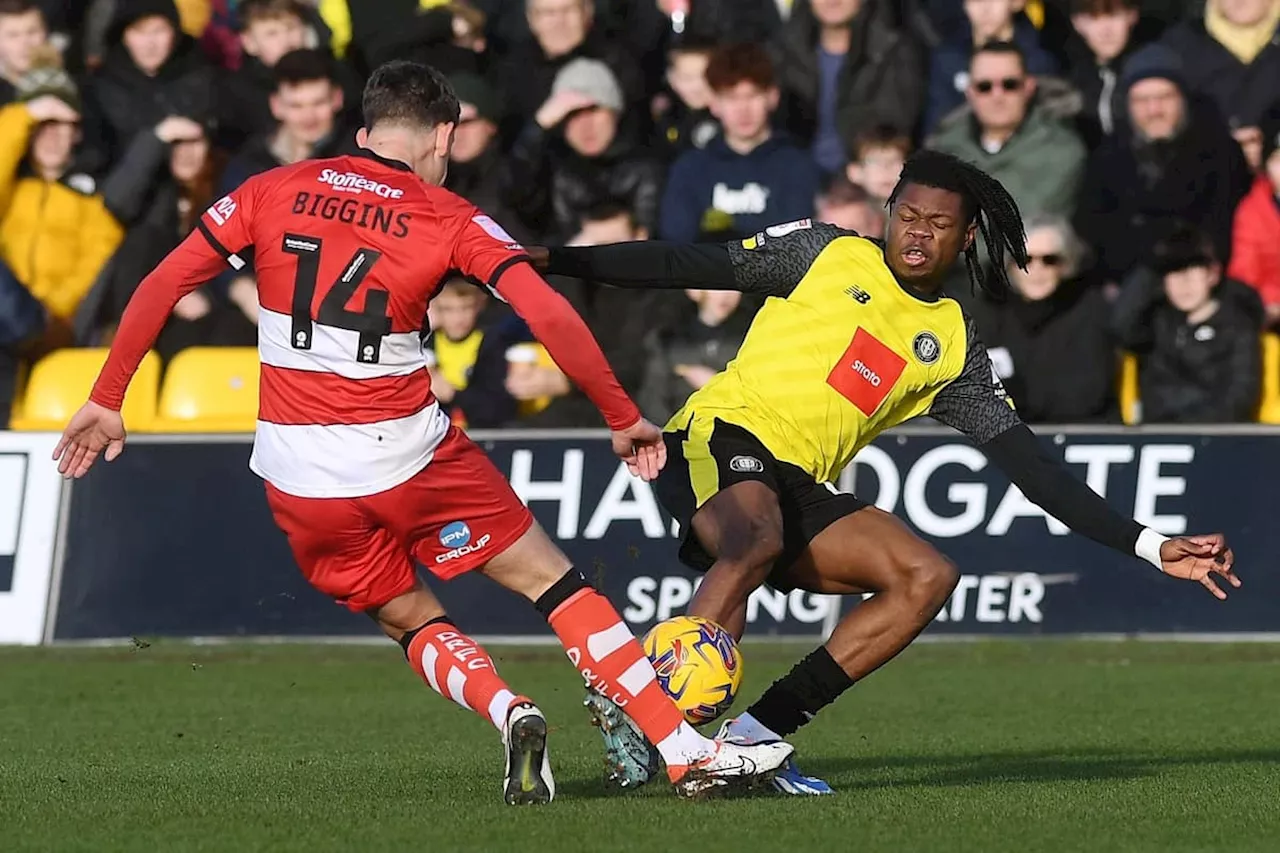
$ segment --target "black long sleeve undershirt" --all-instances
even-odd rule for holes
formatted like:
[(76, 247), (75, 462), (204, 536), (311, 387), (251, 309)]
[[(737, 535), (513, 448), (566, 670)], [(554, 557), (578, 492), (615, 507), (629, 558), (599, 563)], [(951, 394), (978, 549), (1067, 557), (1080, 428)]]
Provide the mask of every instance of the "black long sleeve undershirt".
[(741, 290), (728, 250), (722, 244), (680, 244), (645, 241), (600, 246), (555, 248), (549, 250), (548, 273), (572, 277), (624, 287), (669, 289)]
[(979, 447), (990, 460), (1005, 473), (1027, 498), (1079, 534), (1131, 556), (1143, 526), (1136, 521), (1121, 515), (1061, 463), (1045, 454), (1039, 441), (1027, 426), (1019, 424), (1004, 431)]

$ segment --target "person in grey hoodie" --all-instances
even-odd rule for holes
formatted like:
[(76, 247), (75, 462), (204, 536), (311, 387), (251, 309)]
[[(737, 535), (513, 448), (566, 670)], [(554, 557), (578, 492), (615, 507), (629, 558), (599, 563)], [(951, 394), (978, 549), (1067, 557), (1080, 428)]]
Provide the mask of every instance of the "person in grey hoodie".
[(1037, 83), (1028, 73), (1021, 49), (1011, 42), (992, 42), (977, 50), (971, 60), (966, 108), (944, 120), (937, 133), (927, 141), (927, 146), (968, 160), (1006, 186), (1025, 215), (1045, 214), (1069, 217), (1073, 215), (1086, 161), (1086, 150), (1076, 131), (1053, 113), (1053, 107), (1037, 97)]

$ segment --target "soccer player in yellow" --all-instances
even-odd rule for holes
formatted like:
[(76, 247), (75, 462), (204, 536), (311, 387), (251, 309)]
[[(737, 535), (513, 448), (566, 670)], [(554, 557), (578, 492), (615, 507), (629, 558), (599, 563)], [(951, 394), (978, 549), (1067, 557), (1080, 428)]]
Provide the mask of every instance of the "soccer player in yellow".
[[(963, 254), (971, 279), (997, 297), (1006, 294), (1005, 252), (1021, 267), (1027, 262), (1021, 215), (1002, 185), (964, 161), (925, 149), (910, 159), (890, 200), (888, 232), (884, 242), (809, 220), (782, 225), (728, 246), (645, 243), (550, 250), (548, 271), (626, 286), (735, 289), (768, 295), (733, 363), (690, 397), (665, 427), (668, 463), (654, 485), (659, 499), (682, 526), (681, 561), (707, 574), (687, 610), (742, 636), (748, 595), (761, 584), (828, 594), (875, 594), (845, 616), (827, 641), (774, 684), (741, 716), (726, 723), (721, 735), (756, 742), (789, 736), (843, 692), (898, 654), (933, 620), (958, 582), (956, 566), (895, 517), (831, 486), (858, 451), (885, 430), (925, 414), (964, 433), (1034, 502), (1074, 530), (1100, 543), (1146, 560), (1168, 575), (1199, 582), (1220, 599), (1225, 597), (1212, 575), (1239, 587), (1226, 539), (1220, 534), (1169, 539), (1121, 515), (1059, 463), (1042, 454), (1035, 436), (1020, 420), (961, 305), (940, 293), (943, 281)], [(633, 785), (646, 779), (645, 747), (613, 707), (591, 699), (620, 778)], [(826, 782), (799, 774), (792, 764), (774, 782), (787, 793), (828, 793)], [(988, 252), (992, 271), (983, 273), (974, 243), (980, 233)]]

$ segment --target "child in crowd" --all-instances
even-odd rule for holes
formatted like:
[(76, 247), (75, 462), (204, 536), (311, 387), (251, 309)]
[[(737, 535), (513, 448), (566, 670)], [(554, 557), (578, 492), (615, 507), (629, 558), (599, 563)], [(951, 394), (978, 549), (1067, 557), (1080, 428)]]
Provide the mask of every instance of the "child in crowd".
[(754, 303), (744, 303), (741, 292), (720, 290), (687, 290), (686, 294), (696, 307), (685, 319), (664, 330), (651, 333), (646, 338), (647, 370), (637, 402), (646, 416), (658, 423), (668, 420), (693, 392), (703, 386), (735, 357), (754, 314)]
[(701, 150), (686, 150), (671, 167), (662, 201), (659, 228), (661, 238), (678, 242), (719, 241), (747, 238), (775, 224), (811, 217), (818, 188), (818, 170), (809, 154), (773, 128), (772, 118), (780, 99), (773, 63), (765, 49), (760, 45), (731, 45), (719, 48), (711, 57), (706, 76), (713, 93), (711, 109), (721, 123), (722, 133)]
[(236, 150), (250, 137), (269, 132), (276, 124), (268, 104), (276, 85), (273, 69), (284, 55), (307, 46), (309, 36), (300, 0), (241, 0), (238, 9), (242, 61), (238, 71), (227, 74), (218, 91), (219, 117), (219, 144), (227, 150)]
[(906, 158), (911, 152), (912, 145), (909, 137), (889, 127), (880, 127), (859, 135), (854, 141), (850, 153), (850, 161), (846, 168), (846, 174), (850, 182), (864, 188), (882, 207), (899, 179)]
[(883, 200), (874, 198), (867, 190), (839, 175), (827, 190), (818, 197), (816, 217), (819, 221), (828, 223), (850, 230), (867, 237), (880, 238), (884, 237), (886, 221)]
[(1259, 398), (1261, 361), (1259, 323), (1235, 298), (1226, 298), (1218, 289), (1222, 281), (1221, 267), (1210, 239), (1196, 228), (1179, 228), (1155, 245), (1151, 265), (1160, 282), (1155, 288), (1135, 278), (1116, 301), (1114, 321), (1120, 344), (1140, 357), (1139, 380), (1143, 421), (1157, 423), (1247, 422), (1254, 419)]
[(719, 126), (710, 110), (713, 93), (706, 79), (706, 73), (714, 48), (714, 44), (689, 38), (678, 43), (668, 51), (666, 81), (670, 94), (662, 93), (654, 100), (655, 128), (654, 149), (670, 161), (689, 148), (702, 149), (719, 133)]
[(1080, 39), (1067, 43), (1071, 58), (1068, 78), (1085, 100), (1077, 121), (1080, 131), (1087, 144), (1093, 149), (1116, 131), (1125, 114), (1124, 93), (1118, 83), (1122, 66), (1135, 47), (1134, 31), (1139, 22), (1138, 0), (1071, 0), (1071, 22)]
[(496, 327), (481, 328), (480, 319), (487, 300), (486, 294), (463, 277), (450, 278), (430, 304), (428, 316), (432, 334), (423, 341), (432, 381), (432, 390), (455, 424), (465, 428), (480, 429), (502, 427), (516, 415), (516, 403), (504, 386), (507, 368), (504, 337)]
[(1275, 328), (1280, 325), (1280, 112), (1262, 127), (1262, 168), (1250, 192), (1242, 201), (1235, 214), (1233, 230), (1233, 244), (1229, 274), (1257, 290), (1263, 302), (1268, 327)]

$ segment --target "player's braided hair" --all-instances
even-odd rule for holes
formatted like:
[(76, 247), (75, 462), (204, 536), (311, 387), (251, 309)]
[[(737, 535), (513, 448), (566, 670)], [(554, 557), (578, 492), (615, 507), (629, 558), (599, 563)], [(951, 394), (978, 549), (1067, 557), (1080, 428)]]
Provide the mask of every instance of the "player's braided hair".
[(979, 260), (976, 242), (965, 250), (965, 259), (971, 282), (975, 288), (980, 287), (997, 299), (1003, 299), (1010, 290), (1005, 261), (1006, 250), (1019, 268), (1025, 269), (1028, 262), (1025, 233), (1021, 214), (1014, 199), (999, 182), (973, 165), (952, 155), (929, 149), (920, 149), (906, 160), (900, 179), (889, 197), (888, 204), (892, 206), (906, 184), (919, 184), (959, 193), (969, 222), (976, 221), (989, 256), (991, 268), (989, 273), (985, 273)]

